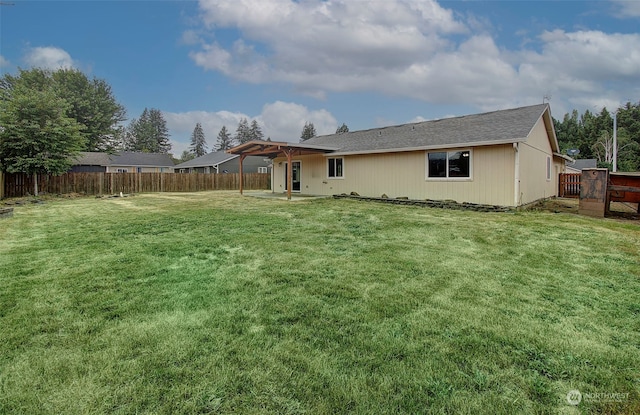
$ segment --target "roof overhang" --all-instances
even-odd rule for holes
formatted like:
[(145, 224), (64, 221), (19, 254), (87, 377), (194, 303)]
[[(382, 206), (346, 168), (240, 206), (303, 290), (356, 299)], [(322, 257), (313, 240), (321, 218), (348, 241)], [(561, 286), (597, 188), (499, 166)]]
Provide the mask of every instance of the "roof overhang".
[(472, 142), (460, 143), (443, 144), (423, 146), (381, 149), (357, 151), (337, 151), (332, 153), (331, 156), (361, 155), (368, 154), (393, 153), (404, 152), (421, 151), (442, 150), (455, 149), (499, 145), (511, 144), (520, 142), (524, 142), (528, 139), (524, 137), (522, 138), (518, 138), (506, 140), (489, 140)]
[(542, 115), (543, 121), (544, 121), (544, 125), (548, 135), (551, 147), (553, 152), (560, 153), (560, 148), (551, 114), (550, 105), (549, 107), (548, 103)]
[(274, 158), (290, 152), (296, 155), (303, 155), (325, 153), (329, 153), (338, 150), (337, 148), (314, 145), (310, 145), (302, 143), (274, 142), (259, 140), (253, 140), (246, 143), (241, 144), (226, 151), (227, 153), (248, 156), (260, 156)]
[(576, 161), (575, 160), (567, 155), (562, 154), (557, 152), (553, 152), (553, 156), (555, 156), (564, 159), (565, 161), (572, 162), (572, 163)]

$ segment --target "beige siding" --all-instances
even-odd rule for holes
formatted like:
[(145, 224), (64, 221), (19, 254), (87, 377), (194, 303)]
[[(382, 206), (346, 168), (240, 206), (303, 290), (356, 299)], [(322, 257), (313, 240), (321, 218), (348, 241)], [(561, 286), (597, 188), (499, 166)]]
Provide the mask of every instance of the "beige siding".
[[(563, 163), (554, 158), (549, 140), (542, 117), (533, 129), (526, 142), (520, 143), (519, 147), (520, 157), (520, 187), (519, 204), (526, 204), (541, 199), (556, 196), (558, 187), (558, 175), (561, 171)], [(550, 180), (547, 179), (547, 161), (548, 157), (550, 164)]]
[[(510, 206), (514, 204), (514, 188), (515, 154), (512, 144), (472, 148), (472, 178), (461, 180), (435, 180), (426, 178), (426, 151), (421, 151), (344, 156), (344, 179), (328, 179), (327, 174), (327, 164), (326, 157), (321, 155), (297, 157), (293, 161), (301, 161), (301, 193), (326, 195), (355, 192), (363, 196), (379, 197), (383, 194), (393, 197), (408, 197), (412, 199), (454, 200), (460, 202), (466, 202)], [(274, 191), (284, 192), (284, 167), (286, 160), (281, 158), (274, 161)]]

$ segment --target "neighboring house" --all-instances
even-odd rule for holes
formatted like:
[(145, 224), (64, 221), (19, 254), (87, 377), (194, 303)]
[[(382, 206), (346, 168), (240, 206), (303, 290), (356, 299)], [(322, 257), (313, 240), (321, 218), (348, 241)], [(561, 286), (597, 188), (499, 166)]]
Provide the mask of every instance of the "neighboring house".
[[(239, 173), (239, 156), (221, 151), (206, 154), (175, 166), (175, 171), (181, 173)], [(245, 158), (243, 162), (243, 173), (269, 173), (270, 161), (265, 161), (265, 157), (257, 157), (251, 156)]]
[(70, 172), (123, 172), (134, 173), (163, 172), (172, 173), (174, 170), (174, 164), (170, 155), (162, 153), (148, 153), (126, 152), (120, 152), (112, 154), (97, 152), (81, 152), (78, 158), (74, 161), (74, 165), (71, 167)]
[(582, 169), (589, 168), (597, 168), (597, 159), (576, 159), (572, 162), (567, 162), (566, 167), (566, 173), (581, 173)]
[(272, 143), (254, 140), (227, 151), (236, 154), (274, 157), (273, 191), (286, 191), (289, 161), (292, 166), (291, 191), (306, 194), (328, 195), (355, 192), (362, 196), (379, 197), (384, 194), (390, 197), (407, 197), (412, 199), (452, 200), (464, 202), (505, 206), (518, 206), (557, 195), (559, 174), (565, 171), (565, 164), (570, 158), (560, 153), (548, 104), (537, 105), (473, 115), (316, 137), (301, 143)]

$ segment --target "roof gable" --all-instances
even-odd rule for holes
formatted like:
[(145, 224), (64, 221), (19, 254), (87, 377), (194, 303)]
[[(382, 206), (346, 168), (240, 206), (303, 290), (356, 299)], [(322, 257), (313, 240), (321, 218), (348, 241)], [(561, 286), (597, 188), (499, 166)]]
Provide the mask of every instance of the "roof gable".
[(239, 157), (238, 155), (230, 154), (223, 151), (219, 151), (217, 152), (212, 152), (185, 162), (179, 164), (174, 167), (178, 169), (183, 168), (193, 168), (200, 167), (215, 166), (233, 159)]
[[(315, 137), (304, 142), (305, 144), (329, 146), (337, 148), (337, 153), (365, 153), (399, 151), (418, 149), (457, 147), (500, 144), (525, 141), (536, 124), (544, 114), (546, 125), (550, 119), (548, 103), (537, 105), (464, 116), (352, 132)], [(552, 148), (557, 147), (557, 143), (551, 122), (551, 131), (547, 127), (552, 143)]]

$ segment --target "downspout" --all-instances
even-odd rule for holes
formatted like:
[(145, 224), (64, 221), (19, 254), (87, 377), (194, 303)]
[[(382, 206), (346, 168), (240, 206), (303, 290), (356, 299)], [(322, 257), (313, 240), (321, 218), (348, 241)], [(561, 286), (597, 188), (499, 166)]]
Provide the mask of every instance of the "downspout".
[(514, 190), (514, 206), (517, 207), (519, 206), (520, 196), (520, 172), (519, 147), (519, 143), (515, 142), (517, 143), (513, 143), (513, 147), (515, 151), (515, 159)]

